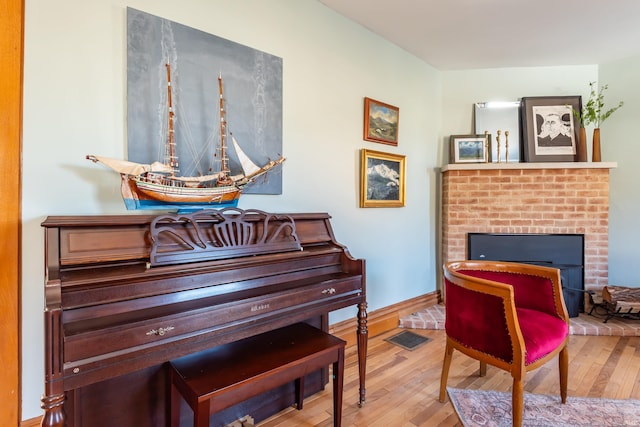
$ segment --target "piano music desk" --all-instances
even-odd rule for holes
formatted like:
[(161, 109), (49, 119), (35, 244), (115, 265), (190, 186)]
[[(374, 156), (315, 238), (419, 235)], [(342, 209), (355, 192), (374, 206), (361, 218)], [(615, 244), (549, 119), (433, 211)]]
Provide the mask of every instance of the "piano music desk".
[(261, 393), (292, 381), (296, 380), (296, 402), (298, 410), (302, 409), (304, 390), (304, 375), (332, 364), (334, 416), (334, 426), (340, 427), (341, 423), (345, 342), (305, 323), (298, 323), (177, 359), (170, 362), (171, 371), (170, 414), (172, 427), (178, 427), (180, 423), (180, 396), (182, 396), (194, 412), (194, 427), (208, 427), (211, 414), (236, 404)]

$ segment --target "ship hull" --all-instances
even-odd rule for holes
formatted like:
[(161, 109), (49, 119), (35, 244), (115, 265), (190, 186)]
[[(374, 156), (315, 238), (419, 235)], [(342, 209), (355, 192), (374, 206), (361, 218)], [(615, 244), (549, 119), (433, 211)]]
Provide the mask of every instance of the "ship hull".
[(220, 209), (230, 207), (238, 207), (238, 199), (228, 203), (180, 203), (162, 202), (154, 200), (146, 200), (123, 198), (124, 203), (127, 210), (175, 210), (180, 213), (191, 212), (206, 209)]
[(235, 186), (229, 186), (205, 188), (180, 187), (151, 182), (146, 182), (138, 177), (121, 174), (121, 190), (123, 199), (128, 210), (145, 209), (160, 209), (174, 206), (182, 210), (210, 208), (219, 208), (233, 206), (237, 206), (238, 201), (241, 194), (241, 189)]

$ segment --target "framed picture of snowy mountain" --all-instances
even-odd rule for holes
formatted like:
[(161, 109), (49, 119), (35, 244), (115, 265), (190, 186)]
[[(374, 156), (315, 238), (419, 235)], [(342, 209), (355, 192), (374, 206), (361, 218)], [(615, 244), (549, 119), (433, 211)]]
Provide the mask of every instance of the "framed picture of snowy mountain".
[(405, 203), (405, 156), (364, 149), (361, 149), (361, 156), (360, 201), (360, 207), (364, 208), (375, 207), (403, 207)]
[(365, 97), (364, 100), (364, 140), (396, 146), (398, 145), (399, 119), (399, 108), (388, 104)]

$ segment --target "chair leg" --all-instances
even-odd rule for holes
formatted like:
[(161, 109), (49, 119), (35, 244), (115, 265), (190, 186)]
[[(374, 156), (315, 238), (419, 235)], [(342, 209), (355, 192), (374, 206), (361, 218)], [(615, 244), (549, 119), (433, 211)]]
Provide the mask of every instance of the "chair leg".
[(439, 397), (439, 401), (443, 403), (446, 401), (446, 387), (448, 376), (450, 366), (452, 358), (453, 348), (447, 338), (444, 358), (442, 371), (441, 376), (440, 392)]
[(479, 376), (482, 377), (486, 376), (487, 367), (487, 363), (484, 361), (480, 361)]
[(568, 349), (566, 345), (563, 350), (559, 354), (559, 359), (560, 389), (561, 399), (562, 403), (566, 403), (568, 382)]
[(523, 422), (524, 402), (523, 394), (524, 392), (524, 384), (523, 380), (519, 380), (514, 378), (513, 382), (512, 399), (512, 406), (513, 418), (512, 423), (513, 427), (521, 427)]

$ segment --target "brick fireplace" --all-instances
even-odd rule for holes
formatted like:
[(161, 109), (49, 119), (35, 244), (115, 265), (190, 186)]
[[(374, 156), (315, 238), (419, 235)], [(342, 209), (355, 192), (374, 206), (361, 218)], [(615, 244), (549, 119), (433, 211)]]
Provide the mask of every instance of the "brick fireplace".
[(467, 233), (533, 233), (556, 234), (584, 234), (584, 283), (586, 289), (597, 289), (607, 284), (608, 278), (609, 170), (616, 167), (616, 163), (597, 163), (511, 163), (453, 164), (442, 167), (442, 262), (466, 259)]

